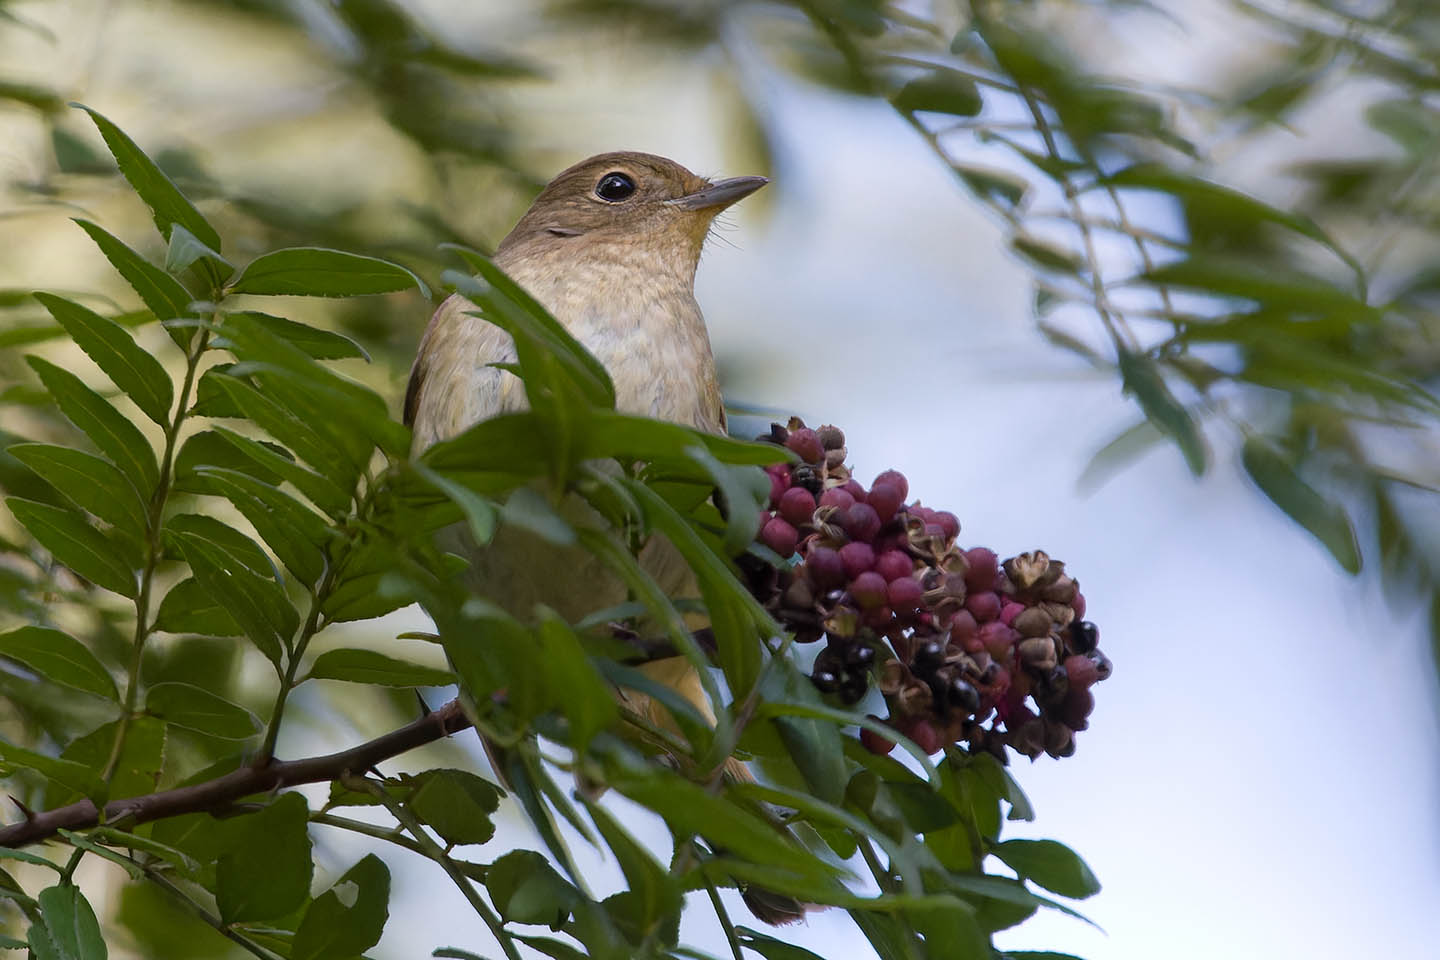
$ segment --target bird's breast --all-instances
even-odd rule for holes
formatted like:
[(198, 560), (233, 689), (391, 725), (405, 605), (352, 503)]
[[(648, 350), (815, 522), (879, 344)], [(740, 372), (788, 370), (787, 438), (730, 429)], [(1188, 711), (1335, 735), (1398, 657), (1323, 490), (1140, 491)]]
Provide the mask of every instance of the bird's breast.
[(567, 270), (521, 265), (506, 265), (513, 278), (528, 290), (560, 323), (606, 367), (616, 388), (617, 408), (623, 412), (658, 418), (714, 432), (723, 431), (724, 418), (711, 346), (701, 313), (690, 286), (683, 278), (651, 275), (643, 271), (616, 269), (611, 265), (569, 265)]

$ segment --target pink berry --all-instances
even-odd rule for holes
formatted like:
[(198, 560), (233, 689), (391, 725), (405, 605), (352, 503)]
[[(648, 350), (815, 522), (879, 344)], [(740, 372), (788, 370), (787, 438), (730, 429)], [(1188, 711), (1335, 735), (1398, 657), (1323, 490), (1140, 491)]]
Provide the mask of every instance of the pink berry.
[(816, 506), (814, 496), (806, 489), (799, 487), (792, 487), (784, 492), (779, 501), (778, 508), (781, 516), (794, 526), (799, 527), (811, 522)]
[(872, 485), (872, 489), (883, 484), (896, 487), (902, 502), (908, 497), (909, 490), (907, 478), (897, 470), (886, 470), (877, 476)]
[(790, 472), (788, 466), (783, 464), (776, 464), (765, 468), (771, 482), (770, 503), (772, 507), (778, 505), (780, 498), (789, 486), (790, 482)]
[(975, 547), (964, 552), (967, 566), (965, 577), (967, 587), (973, 591), (990, 591), (994, 589), (998, 576), (998, 557), (993, 550), (982, 547)]
[(872, 487), (867, 497), (867, 503), (873, 507), (882, 522), (888, 522), (895, 514), (904, 501), (904, 495), (897, 486), (887, 483), (879, 483)]
[(1077, 592), (1071, 603), (1072, 609), (1075, 611), (1075, 620), (1083, 620), (1086, 612), (1086, 603), (1084, 594)]
[(841, 488), (848, 492), (856, 502), (863, 502), (866, 497), (866, 492), (863, 486), (852, 478), (844, 483)]
[[(883, 756), (888, 754), (895, 748), (895, 742), (865, 727), (860, 733), (860, 741), (865, 748), (874, 754)], [(872, 715), (871, 719), (880, 719)]]
[(1005, 662), (1009, 660), (1015, 640), (1018, 639), (1018, 633), (1008, 626), (998, 621), (993, 621), (980, 626), (977, 636), (985, 650), (997, 661)]
[(789, 557), (794, 554), (798, 543), (798, 533), (793, 525), (780, 517), (774, 517), (767, 522), (762, 529), (760, 538), (763, 543), (782, 557)]
[(991, 591), (970, 593), (965, 602), (965, 607), (975, 618), (977, 622), (982, 623), (998, 619), (1001, 612), (1001, 602), (999, 596)]
[(964, 645), (975, 636), (978, 630), (978, 624), (973, 614), (966, 610), (961, 610), (953, 616), (950, 622), (949, 631), (949, 637), (951, 642)]
[(806, 553), (805, 566), (813, 583), (822, 590), (835, 589), (843, 585), (847, 578), (846, 571), (839, 552), (827, 547), (813, 546)]
[(874, 569), (888, 581), (911, 578), (913, 572), (914, 564), (911, 558), (903, 552), (898, 550), (888, 550), (879, 554), (876, 560)]
[(911, 613), (920, 607), (923, 597), (923, 589), (920, 583), (911, 576), (890, 581), (887, 590), (888, 605), (896, 611), (904, 613)]
[(852, 579), (873, 568), (876, 561), (875, 553), (869, 544), (858, 542), (850, 542), (839, 549), (838, 556), (842, 563), (846, 577)]
[(852, 597), (861, 608), (870, 609), (883, 605), (886, 601), (888, 584), (881, 575), (873, 571), (865, 571), (854, 578), (849, 587), (849, 591)]
[(939, 734), (934, 725), (927, 720), (922, 719), (914, 722), (907, 733), (909, 737), (926, 755), (932, 755), (939, 751), (943, 745)]
[(786, 440), (786, 446), (809, 464), (819, 463), (824, 457), (824, 448), (818, 434), (812, 429), (806, 427), (790, 432)]
[(1013, 624), (1016, 617), (1026, 609), (1025, 605), (1017, 602), (1007, 602), (1002, 605), (999, 615), (999, 620), (1008, 626)]
[(845, 511), (840, 525), (852, 539), (866, 542), (873, 541), (882, 526), (881, 520), (875, 508), (866, 503), (857, 502)]
[(847, 509), (856, 502), (854, 497), (842, 487), (832, 487), (823, 491), (818, 505), (826, 507), (834, 507), (841, 511)]
[(934, 511), (933, 516), (933, 522), (937, 523), (942, 529), (944, 538), (948, 540), (958, 536), (960, 525), (958, 518), (952, 513), (948, 511)]
[(1070, 689), (1087, 689), (1095, 683), (1098, 678), (1098, 668), (1096, 664), (1090, 657), (1082, 655), (1073, 655), (1066, 658), (1063, 664), (1066, 672)]

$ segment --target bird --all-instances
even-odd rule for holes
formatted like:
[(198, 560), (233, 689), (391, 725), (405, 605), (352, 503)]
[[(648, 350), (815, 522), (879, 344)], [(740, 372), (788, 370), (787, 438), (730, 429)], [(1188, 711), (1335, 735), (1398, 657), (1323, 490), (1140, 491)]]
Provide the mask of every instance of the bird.
[[(565, 169), (547, 184), (496, 250), (492, 261), (533, 297), (605, 366), (614, 384), (617, 410), (720, 434), (727, 426), (711, 342), (693, 287), (700, 258), (716, 215), (769, 183), (762, 175), (709, 180), (666, 158), (646, 153), (625, 151), (599, 154)], [(505, 365), (515, 363), (516, 352), (509, 333), (479, 317), (474, 303), (457, 292), (441, 303), (424, 331), (408, 382), (403, 419), (412, 429), (414, 455), (486, 419), (527, 408), (524, 386)], [(541, 603), (572, 622), (627, 600), (627, 587), (597, 558), (577, 546), (558, 546), (502, 524), (488, 545), (468, 548), (471, 584), (522, 620)], [(690, 567), (669, 542), (657, 537), (644, 544), (638, 560), (669, 597), (698, 594)], [(680, 693), (714, 724), (714, 715), (693, 665), (676, 656), (644, 664), (644, 672)], [(773, 923), (797, 920), (805, 906), (752, 887), (744, 898), (759, 918)], [(619, 692), (626, 705), (656, 724), (676, 729), (665, 710), (649, 698), (630, 690)], [(573, 495), (558, 508), (572, 520), (599, 516)], [(726, 775), (749, 779), (745, 766), (731, 758)]]
[[(767, 184), (766, 177), (750, 176), (711, 181), (664, 157), (626, 151), (600, 154), (569, 167), (551, 180), (495, 251), (493, 262), (548, 310), (610, 372), (619, 412), (656, 418), (719, 434), (726, 431), (726, 417), (707, 328), (693, 289), (701, 253), (716, 215)], [(524, 386), (505, 366), (517, 360), (510, 334), (476, 315), (480, 308), (457, 292), (436, 309), (422, 336), (407, 387), (403, 420), (411, 427), (413, 455), (486, 419), (527, 408)], [(466, 550), (472, 562), (471, 579), (490, 598), (523, 620), (541, 603), (572, 621), (626, 601), (626, 586), (597, 559), (580, 548), (557, 547), (503, 526), (486, 548)], [(641, 554), (641, 562), (670, 596), (695, 595), (688, 567), (668, 543), (652, 541)], [(662, 662), (649, 669), (709, 712), (692, 669)], [(561, 512), (579, 512), (577, 504), (567, 501)]]

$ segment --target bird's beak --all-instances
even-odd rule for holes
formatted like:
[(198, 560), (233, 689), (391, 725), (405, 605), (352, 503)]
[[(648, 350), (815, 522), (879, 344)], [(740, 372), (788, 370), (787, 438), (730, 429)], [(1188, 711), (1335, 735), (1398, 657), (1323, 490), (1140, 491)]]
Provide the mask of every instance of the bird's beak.
[(688, 211), (713, 210), (723, 209), (756, 191), (768, 183), (768, 178), (760, 176), (747, 176), (727, 179), (716, 182), (694, 193), (668, 201), (672, 205)]

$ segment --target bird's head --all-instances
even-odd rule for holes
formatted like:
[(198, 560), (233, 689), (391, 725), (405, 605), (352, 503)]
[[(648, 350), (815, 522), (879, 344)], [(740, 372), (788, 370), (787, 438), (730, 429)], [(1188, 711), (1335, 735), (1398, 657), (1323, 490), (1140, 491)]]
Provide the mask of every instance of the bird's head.
[(575, 256), (617, 245), (659, 258), (675, 268), (692, 273), (715, 215), (769, 182), (765, 177), (752, 176), (710, 181), (665, 158), (638, 152), (614, 152), (594, 156), (561, 172), (548, 184), (497, 250), (497, 254)]

